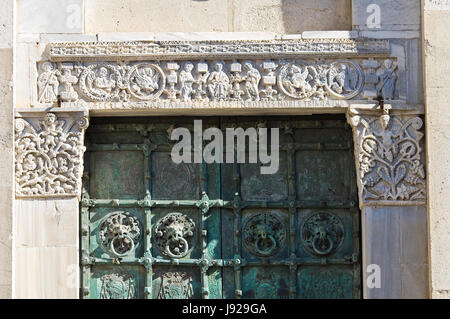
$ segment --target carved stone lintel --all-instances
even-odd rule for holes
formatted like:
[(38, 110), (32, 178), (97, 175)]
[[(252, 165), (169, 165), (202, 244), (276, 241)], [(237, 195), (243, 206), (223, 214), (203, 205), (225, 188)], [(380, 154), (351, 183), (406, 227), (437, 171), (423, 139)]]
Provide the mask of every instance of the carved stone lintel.
[(348, 115), (348, 121), (353, 128), (355, 148), (355, 157), (357, 170), (360, 201), (361, 206), (380, 205), (424, 205), (426, 200), (426, 177), (421, 142), (423, 135), (421, 131), (423, 124), (422, 118), (410, 115), (389, 115), (388, 109), (382, 112), (367, 114), (351, 111)]
[[(224, 101), (229, 109), (233, 102), (242, 107), (286, 107), (294, 102), (297, 107), (300, 102), (312, 103), (318, 101), (331, 106), (335, 102), (344, 100), (363, 103), (376, 97), (377, 92), (387, 100), (396, 100), (397, 64), (393, 67), (392, 60), (369, 60), (380, 67), (364, 71), (368, 61), (360, 58), (334, 59), (324, 58), (260, 60), (256, 57), (251, 60), (200, 60), (169, 62), (153, 61), (99, 62), (66, 62), (57, 69), (54, 63), (47, 61), (39, 64), (39, 74), (37, 79), (38, 105), (56, 105), (60, 96), (64, 108), (71, 103), (78, 105), (87, 105), (90, 109), (105, 108), (102, 103), (109, 108), (115, 103), (121, 108), (164, 108), (167, 103), (170, 108), (185, 107), (216, 107)], [(365, 80), (365, 73), (368, 73), (369, 79)]]
[(84, 132), (89, 123), (86, 111), (68, 112), (40, 112), (32, 110), (25, 112), (19, 112), (16, 117), (15, 124), (15, 192), (17, 197), (46, 197), (81, 196), (81, 177), (83, 170), (83, 154), (86, 148), (83, 146)]

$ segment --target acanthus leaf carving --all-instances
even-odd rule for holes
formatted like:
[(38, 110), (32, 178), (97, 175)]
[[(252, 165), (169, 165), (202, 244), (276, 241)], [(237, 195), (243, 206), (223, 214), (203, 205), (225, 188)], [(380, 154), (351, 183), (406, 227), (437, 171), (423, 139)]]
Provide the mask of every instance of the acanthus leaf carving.
[(16, 193), (17, 197), (52, 196), (79, 196), (81, 192), (81, 175), (83, 170), (82, 157), (85, 150), (83, 143), (83, 134), (89, 123), (87, 117), (83, 115), (79, 118), (59, 117), (54, 113), (45, 113), (42, 118), (17, 118), (15, 122), (15, 175)]

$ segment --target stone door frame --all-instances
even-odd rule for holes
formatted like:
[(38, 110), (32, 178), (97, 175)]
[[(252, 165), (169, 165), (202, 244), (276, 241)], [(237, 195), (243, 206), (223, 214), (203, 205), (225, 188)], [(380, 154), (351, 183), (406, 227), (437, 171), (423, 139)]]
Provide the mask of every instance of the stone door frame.
[[(403, 258), (404, 253), (389, 241), (394, 237), (402, 248), (409, 240), (393, 233), (380, 238), (379, 231), (387, 216), (394, 218), (398, 227), (402, 227), (402, 218), (426, 215), (426, 187), (425, 180), (422, 123), (423, 105), (409, 104), (406, 97), (406, 56), (395, 53), (389, 40), (339, 39), (319, 39), (315, 40), (172, 42), (50, 43), (32, 67), (34, 74), (30, 81), (33, 99), (32, 108), (15, 110), (15, 180), (16, 202), (32, 199), (48, 201), (75, 198), (81, 201), (84, 145), (84, 134), (89, 122), (89, 116), (240, 115), (292, 115), (344, 113), (353, 130), (359, 203), (362, 214), (363, 292), (365, 298), (390, 297), (409, 279), (395, 279), (397, 269), (409, 264)], [(370, 265), (379, 265), (383, 280), (391, 283), (380, 288), (368, 288), (366, 271)], [(383, 92), (385, 99), (381, 104), (377, 99), (377, 91), (384, 74), (389, 78), (389, 69), (396, 76), (394, 92)], [(33, 159), (33, 154), (44, 154), (48, 171), (38, 177), (33, 170), (37, 163)], [(352, 79), (339, 84), (339, 73)], [(391, 69), (383, 66), (386, 60), (394, 61)], [(252, 86), (251, 76), (257, 83), (257, 91)], [(220, 88), (222, 82), (228, 84), (227, 89)], [(312, 76), (306, 82), (302, 75)], [(197, 85), (195, 90), (191, 87), (194, 81)]]

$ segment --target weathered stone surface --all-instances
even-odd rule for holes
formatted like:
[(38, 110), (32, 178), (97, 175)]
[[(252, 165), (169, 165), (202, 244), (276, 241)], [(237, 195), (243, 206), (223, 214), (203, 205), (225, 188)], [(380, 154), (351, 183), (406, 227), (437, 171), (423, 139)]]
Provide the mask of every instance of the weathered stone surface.
[(17, 3), (17, 33), (83, 33), (83, 0), (19, 0)]
[(208, 1), (174, 0), (167, 1), (147, 0), (124, 1), (120, 0), (99, 0), (95, 1), (85, 1), (86, 33), (111, 32), (233, 32), (268, 31), (283, 34), (301, 33), (306, 30), (351, 30), (351, 0), (323, 0), (319, 2), (314, 0), (302, 1), (264, 0), (241, 1), (235, 0), (212, 0)]
[(13, 8), (14, 0), (2, 0), (2, 8), (0, 11), (0, 49), (5, 48), (12, 48), (13, 42)]
[(13, 64), (13, 49), (0, 49), (0, 106), (1, 110), (0, 123), (0, 153), (1, 157), (0, 166), (0, 217), (1, 221), (0, 226), (0, 298), (11, 298), (12, 256), (12, 212), (13, 196), (12, 192), (13, 146), (13, 94), (12, 90)]
[(448, 0), (424, 0), (424, 9), (427, 11), (445, 11), (450, 10), (450, 1)]
[(351, 1), (345, 0), (324, 0), (318, 1), (314, 0), (298, 1), (272, 0), (240, 1), (238, 0), (228, 1), (232, 7), (233, 18), (233, 31), (270, 31), (282, 34), (293, 34), (311, 30), (351, 30)]
[(78, 298), (79, 269), (78, 256), (79, 252), (78, 227), (78, 201), (75, 197), (70, 199), (44, 200), (16, 200), (15, 212), (16, 216), (15, 231), (16, 235), (14, 273), (15, 298)]
[(393, 31), (397, 30), (401, 31), (414, 30), (419, 30), (420, 26), (420, 0), (353, 0), (353, 27), (360, 30), (370, 30), (374, 31), (379, 30), (389, 30)]
[(449, 216), (450, 206), (449, 198), (450, 190), (450, 135), (449, 131), (450, 123), (448, 104), (450, 97), (450, 68), (448, 48), (450, 44), (450, 38), (444, 30), (448, 30), (448, 21), (450, 21), (450, 11), (424, 10), (424, 52), (425, 80), (426, 85), (425, 94), (427, 129), (427, 149), (428, 175), (430, 239), (430, 271), (431, 297), (436, 298), (450, 298), (450, 273), (447, 268), (450, 263), (450, 220)]
[(386, 207), (364, 207), (363, 212), (363, 232), (364, 236), (362, 249), (365, 255), (363, 267), (363, 276), (367, 277), (366, 269), (369, 265), (374, 264), (379, 265), (381, 272), (381, 288), (371, 288), (365, 287), (365, 297), (370, 299), (387, 298), (428, 298), (428, 268), (427, 245), (427, 213), (425, 207), (406, 206), (402, 207), (388, 206)]
[(78, 298), (79, 267), (78, 258), (79, 251), (77, 247), (29, 247), (25, 248), (16, 248), (15, 253), (15, 277), (14, 281), (15, 289), (15, 294), (14, 298), (23, 299), (32, 299), (36, 298), (43, 299), (71, 299)]
[(78, 235), (78, 212), (75, 208), (79, 202), (75, 198), (64, 200), (54, 200), (50, 201), (44, 200), (20, 200), (16, 201), (15, 214), (15, 244), (16, 248), (29, 247), (69, 246), (76, 246)]
[(207, 31), (222, 32), (229, 31), (229, 14), (228, 1), (219, 0), (205, 1), (175, 0), (160, 1), (158, 0), (135, 0), (131, 1), (115, 0), (98, 0), (96, 1), (85, 1), (85, 20), (87, 33), (111, 32), (183, 32)]

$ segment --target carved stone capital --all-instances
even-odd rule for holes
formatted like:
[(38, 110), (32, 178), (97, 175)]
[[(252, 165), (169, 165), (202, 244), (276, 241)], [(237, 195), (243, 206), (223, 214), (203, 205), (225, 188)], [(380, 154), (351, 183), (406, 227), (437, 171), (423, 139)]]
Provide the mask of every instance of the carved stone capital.
[(424, 135), (421, 131), (423, 124), (422, 118), (412, 115), (389, 115), (388, 111), (364, 114), (353, 110), (347, 114), (349, 124), (353, 127), (355, 150), (355, 154), (360, 201), (361, 206), (388, 205), (424, 205), (426, 201), (426, 177), (424, 165), (424, 155), (422, 151), (421, 140)]
[(81, 192), (81, 179), (83, 170), (84, 138), (84, 132), (89, 124), (86, 110), (43, 111), (36, 110), (16, 111), (15, 128), (15, 189), (16, 197), (51, 197), (80, 196)]

